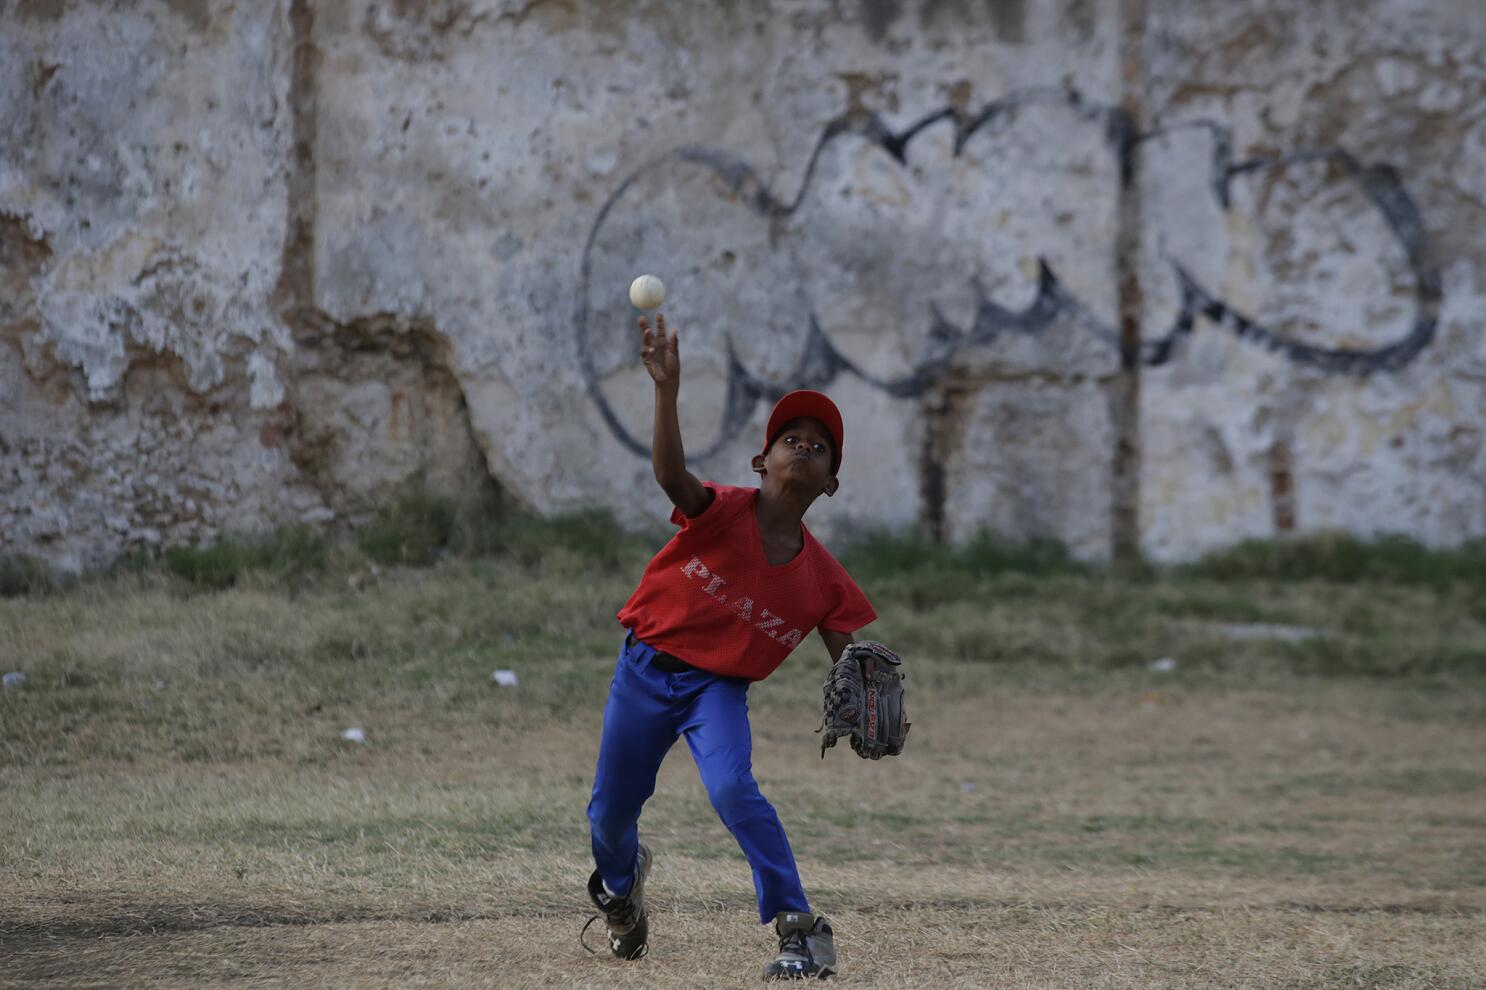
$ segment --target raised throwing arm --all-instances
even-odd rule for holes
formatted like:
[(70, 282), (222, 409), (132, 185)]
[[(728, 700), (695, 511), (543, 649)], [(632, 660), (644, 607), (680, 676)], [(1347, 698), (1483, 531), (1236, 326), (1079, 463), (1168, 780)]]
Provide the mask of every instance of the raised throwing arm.
[(655, 385), (655, 414), (652, 451), (652, 463), (655, 478), (675, 506), (690, 518), (699, 515), (711, 504), (714, 495), (686, 467), (677, 409), (680, 377), (680, 368), (677, 333), (673, 327), (668, 334), (663, 314), (657, 314), (654, 331), (643, 316), (639, 320), (642, 336), (641, 358)]

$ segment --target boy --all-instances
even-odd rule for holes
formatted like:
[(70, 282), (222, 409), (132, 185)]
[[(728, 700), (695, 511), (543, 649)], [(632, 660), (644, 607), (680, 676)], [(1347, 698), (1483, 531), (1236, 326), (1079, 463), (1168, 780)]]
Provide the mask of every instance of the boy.
[(826, 919), (811, 913), (783, 827), (753, 778), (746, 694), (749, 683), (770, 675), (809, 631), (818, 627), (832, 662), (877, 615), (845, 570), (809, 533), (801, 519), (818, 495), (836, 493), (844, 430), (838, 409), (826, 396), (814, 391), (794, 391), (778, 401), (769, 418), (763, 451), (751, 460), (761, 484), (755, 489), (703, 483), (686, 469), (677, 413), (680, 371), (677, 334), (657, 314), (655, 332), (642, 317), (642, 360), (655, 385), (654, 476), (675, 507), (670, 518), (682, 528), (648, 564), (636, 590), (617, 616), (628, 632), (617, 663), (606, 712), (589, 812), (595, 869), (588, 884), (589, 895), (606, 920), (611, 951), (622, 959), (637, 959), (647, 950), (648, 926), (642, 891), (653, 857), (638, 840), (637, 822), (644, 802), (652, 795), (661, 760), (679, 735), (685, 737), (714, 807), (739, 844), (753, 871), (761, 923), (775, 922), (780, 952), (764, 969), (764, 978), (827, 977), (837, 972), (832, 930)]

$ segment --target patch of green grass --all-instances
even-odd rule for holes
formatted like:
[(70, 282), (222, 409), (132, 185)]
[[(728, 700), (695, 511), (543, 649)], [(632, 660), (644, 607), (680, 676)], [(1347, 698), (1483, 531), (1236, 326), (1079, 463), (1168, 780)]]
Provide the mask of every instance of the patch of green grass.
[(299, 579), (325, 570), (330, 543), (309, 526), (295, 525), (280, 528), (264, 534), (229, 537), (207, 547), (179, 547), (166, 550), (160, 559), (165, 571), (198, 587), (217, 589), (231, 587), (249, 572), (268, 572), (284, 578)]
[(457, 530), (458, 514), (455, 504), (450, 500), (415, 491), (401, 497), (356, 534), (356, 543), (361, 552), (378, 564), (425, 566), (433, 563), (450, 550)]
[(1423, 823), (1432, 828), (1457, 828), (1479, 830), (1486, 830), (1486, 816), (1456, 815), (1431, 815), (1424, 818)]
[(840, 548), (839, 559), (859, 581), (911, 575), (935, 578), (950, 575), (956, 577), (1013, 574), (1047, 576), (1089, 573), (1090, 567), (1075, 560), (1061, 542), (1047, 538), (1034, 538), (1024, 541), (1011, 541), (982, 533), (961, 547), (936, 543), (917, 533), (874, 530), (845, 541)]
[(1269, 603), (1256, 597), (1249, 588), (1236, 588), (1230, 585), (1215, 587), (1206, 584), (1195, 586), (1178, 582), (1171, 582), (1152, 590), (1164, 614), (1218, 622), (1245, 623), (1278, 622), (1274, 607)]
[(612, 572), (629, 567), (637, 573), (658, 545), (651, 537), (625, 532), (608, 510), (584, 510), (542, 519), (515, 511), (492, 497), (457, 500), (415, 491), (399, 498), (354, 535), (356, 547), (368, 558), (381, 565), (427, 566), (446, 557), (473, 559), (506, 558), (530, 567), (544, 565), (556, 555), (581, 558), (583, 569)]
[(1209, 555), (1195, 563), (1176, 569), (1177, 575), (1225, 581), (1246, 580), (1324, 580), (1338, 582), (1376, 581), (1434, 585), (1458, 582), (1486, 586), (1486, 541), (1471, 542), (1455, 550), (1432, 550), (1405, 536), (1388, 536), (1367, 540), (1344, 532), (1274, 540), (1248, 540)]
[(1286, 657), (1296, 671), (1331, 676), (1362, 676), (1397, 677), (1439, 674), (1447, 671), (1486, 672), (1486, 641), (1476, 640), (1455, 641), (1438, 637), (1411, 639), (1396, 637), (1334, 636), (1319, 636), (1299, 642), (1277, 644), (1276, 648)]
[(904, 832), (928, 826), (939, 827), (943, 820), (942, 815), (932, 815), (928, 812), (912, 812), (887, 808), (867, 808), (846, 811), (838, 810), (825, 810), (817, 816), (823, 821), (838, 828), (856, 828), (889, 832)]
[(0, 597), (9, 598), (43, 593), (52, 589), (54, 585), (52, 576), (45, 564), (35, 558), (21, 554), (0, 555)]
[(1155, 814), (1127, 814), (1123, 815), (1101, 814), (1068, 819), (1063, 823), (1067, 830), (1077, 833), (1138, 835), (1144, 837), (1164, 835), (1176, 837), (1262, 835), (1280, 834), (1315, 835), (1322, 831), (1318, 825), (1308, 822), (1259, 818), (1239, 820), (1220, 820)]
[(500, 550), (529, 565), (540, 563), (552, 555), (566, 553), (581, 559), (584, 569), (608, 573), (631, 572), (636, 581), (648, 557), (659, 549), (660, 543), (650, 537), (625, 532), (608, 510), (586, 510), (543, 519), (521, 518), (508, 525)]
[[(712, 842), (694, 841), (671, 841), (667, 847), (668, 853), (681, 857), (702, 861), (711, 861), (734, 860), (746, 863), (745, 857), (735, 842), (723, 832), (720, 840)], [(721, 824), (716, 827), (721, 831)]]
[(841, 866), (854, 863), (881, 861), (884, 856), (882, 849), (867, 846), (859, 846), (838, 842), (827, 842), (809, 850), (813, 860), (829, 866)]
[(1350, 773), (1335, 770), (1309, 773), (1290, 774), (1268, 781), (1262, 789), (1265, 794), (1276, 796), (1304, 797), (1312, 795), (1343, 796), (1366, 792), (1381, 792), (1400, 796), (1435, 797), (1477, 793), (1486, 783), (1486, 774), (1457, 767), (1387, 769)]
[(1372, 965), (1331, 965), (1323, 972), (1304, 980), (1287, 982), (1277, 985), (1277, 990), (1310, 990), (1317, 987), (1344, 987), (1359, 990), (1391, 990), (1397, 988), (1449, 986), (1449, 978), (1437, 967), (1422, 968), (1397, 964), (1376, 966)]
[(1110, 832), (1181, 833), (1212, 832), (1215, 826), (1213, 822), (1192, 818), (1175, 818), (1153, 815), (1104, 815), (1085, 816), (1073, 821), (1072, 825), (1075, 830), (1092, 834)]
[(461, 848), (507, 845), (531, 840), (551, 831), (553, 823), (546, 817), (529, 811), (496, 811), (482, 808), (479, 814), (415, 816), (359, 815), (350, 820), (278, 820), (252, 816), (226, 822), (202, 821), (183, 827), (156, 825), (150, 830), (154, 837), (196, 841), (219, 842), (268, 849), (290, 846), (362, 846), (374, 851), (385, 850), (390, 839), (409, 845), (431, 845), (445, 852), (458, 852)]
[(1085, 866), (1090, 865), (1125, 866), (1174, 871), (1218, 871), (1260, 876), (1312, 876), (1329, 874), (1345, 868), (1377, 868), (1365, 861), (1369, 858), (1354, 852), (1346, 854), (1324, 852), (1288, 846), (1272, 847), (1251, 847), (1225, 844), (1220, 833), (1208, 837), (1193, 839), (1154, 839), (1131, 844), (1088, 841), (1069, 845), (1037, 847), (1036, 856), (1048, 862)]
[[(490, 721), (511, 730), (600, 712), (621, 633), (614, 618), (657, 540), (623, 534), (605, 514), (589, 513), (544, 521), (509, 514), (470, 525), (488, 554), (372, 573), (356, 549), (299, 529), (166, 556), (137, 569), (81, 582), (73, 592), (9, 599), (0, 610), (0, 650), (20, 658), (28, 685), (0, 696), (0, 764), (64, 765), (93, 758), (211, 763), (272, 758), (309, 765), (353, 759), (334, 743), (340, 729), (405, 708), (427, 714), (429, 729), (410, 729), (404, 743), (420, 751), (440, 732)], [(1102, 570), (1050, 574), (1004, 569), (908, 540), (892, 544), (858, 578), (882, 615), (864, 634), (892, 644), (909, 660), (910, 713), (927, 697), (992, 697), (1008, 683), (1034, 684), (1072, 696), (1096, 691), (1203, 690), (1250, 677), (1303, 674), (1327, 679), (1391, 678), (1393, 718), (1466, 727), (1482, 718), (1476, 678), (1486, 673), (1486, 622), (1472, 611), (1482, 597), (1474, 586), (1164, 577), (1144, 584), (1119, 580)], [(813, 634), (790, 661), (752, 694), (759, 707), (817, 704), (825, 651)], [(1231, 638), (1221, 625), (1248, 622), (1307, 627), (1309, 639)], [(450, 547), (469, 546), (459, 504), (448, 504), (455, 524), (427, 528)], [(514, 668), (522, 680), (518, 692), (494, 689), (489, 673)], [(318, 704), (334, 723), (305, 731), (306, 712)], [(1177, 659), (1175, 672), (1155, 675), (1146, 666), (1165, 655)], [(909, 562), (904, 571), (871, 576), (901, 558)], [(279, 576), (302, 575), (286, 594)], [(206, 595), (180, 593), (194, 588), (227, 589)]]

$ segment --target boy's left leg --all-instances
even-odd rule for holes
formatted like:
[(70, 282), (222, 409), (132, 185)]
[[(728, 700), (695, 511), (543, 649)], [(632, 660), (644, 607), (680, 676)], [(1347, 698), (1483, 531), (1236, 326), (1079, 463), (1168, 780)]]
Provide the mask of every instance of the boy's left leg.
[(747, 716), (747, 681), (716, 677), (697, 696), (681, 727), (714, 807), (742, 849), (753, 872), (761, 923), (773, 922), (781, 912), (810, 913), (789, 842), (774, 807), (762, 796), (751, 769), (751, 733)]

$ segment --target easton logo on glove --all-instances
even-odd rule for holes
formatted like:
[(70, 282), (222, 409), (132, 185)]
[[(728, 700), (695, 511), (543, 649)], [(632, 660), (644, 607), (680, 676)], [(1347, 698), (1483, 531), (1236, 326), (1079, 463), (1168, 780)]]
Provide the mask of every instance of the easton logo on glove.
[(875, 759), (901, 753), (910, 724), (904, 716), (902, 658), (874, 640), (850, 644), (832, 667), (825, 682), (823, 720), (819, 732), (823, 733), (821, 753), (833, 746), (839, 737), (848, 737), (853, 750), (862, 758)]

